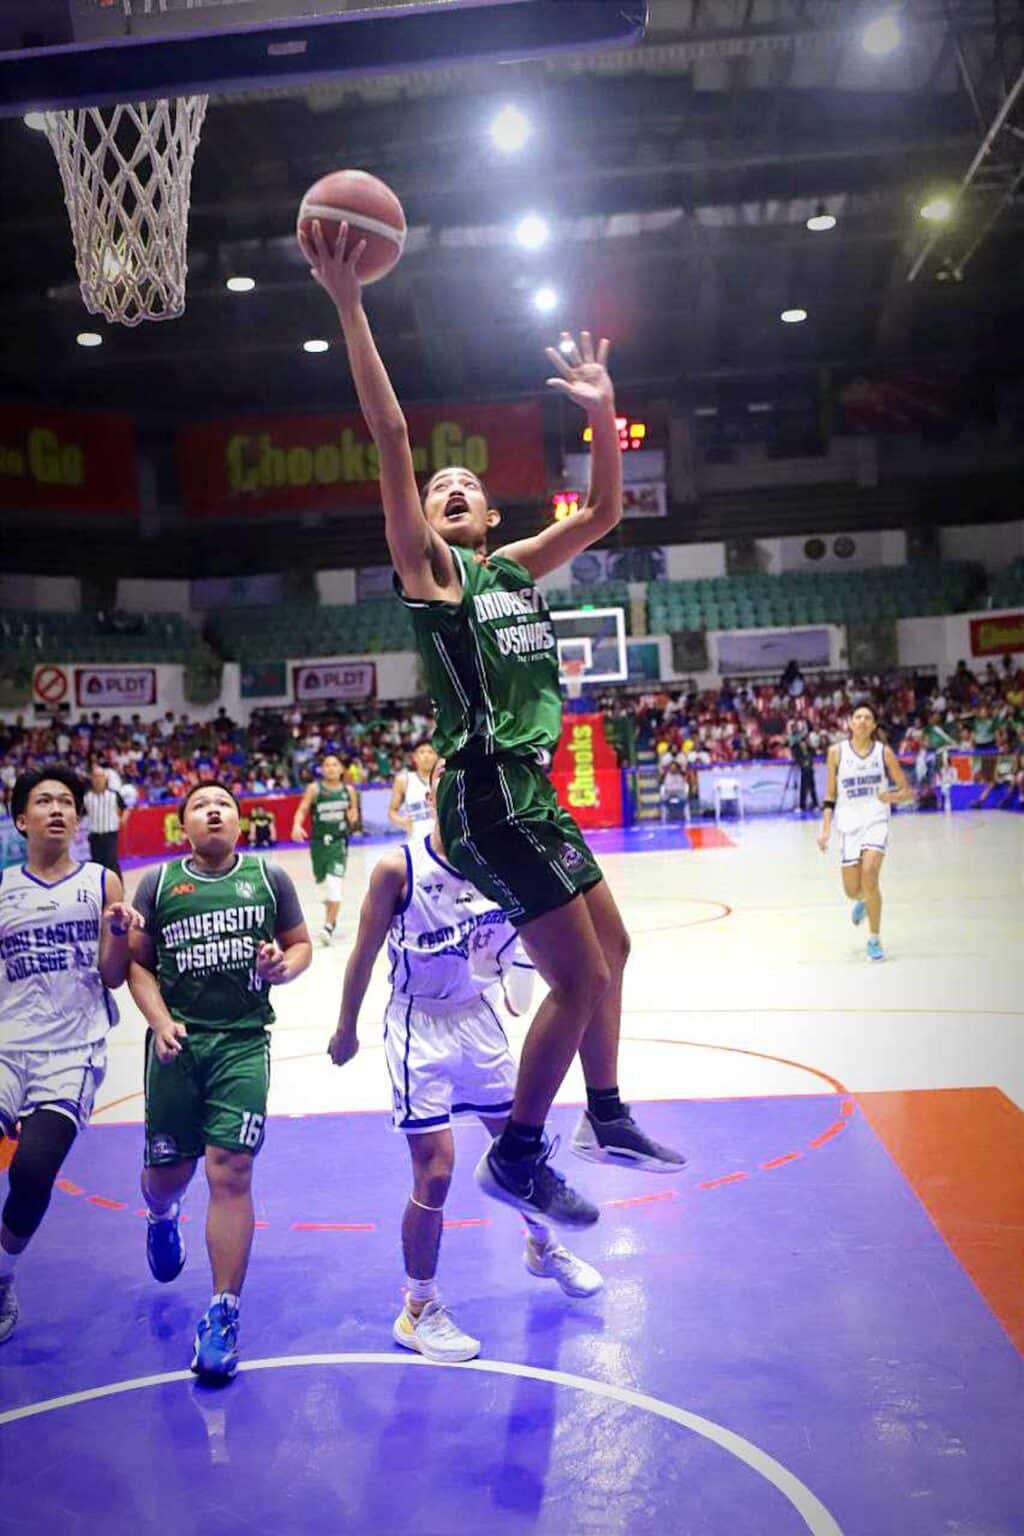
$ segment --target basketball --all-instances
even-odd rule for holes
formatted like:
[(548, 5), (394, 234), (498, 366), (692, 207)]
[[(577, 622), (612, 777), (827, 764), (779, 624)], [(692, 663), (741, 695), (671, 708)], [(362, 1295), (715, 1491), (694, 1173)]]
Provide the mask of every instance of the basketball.
[(406, 236), (406, 222), (403, 208), (396, 194), (381, 180), (366, 172), (358, 170), (342, 170), (324, 176), (308, 189), (301, 202), (298, 215), (297, 229), (308, 234), (312, 220), (319, 219), (329, 245), (333, 251), (338, 226), (346, 220), (355, 239), (366, 241), (366, 248), (359, 261), (358, 276), (363, 284), (375, 282), (386, 275), (396, 264), (402, 253)]

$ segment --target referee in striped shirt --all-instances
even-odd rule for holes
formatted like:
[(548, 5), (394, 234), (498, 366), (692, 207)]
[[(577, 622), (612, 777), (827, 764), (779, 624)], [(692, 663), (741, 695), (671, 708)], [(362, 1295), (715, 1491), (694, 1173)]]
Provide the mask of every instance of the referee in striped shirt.
[(88, 836), (91, 859), (121, 876), (121, 871), (118, 860), (118, 833), (124, 810), (124, 803), (120, 794), (108, 787), (107, 772), (98, 764), (93, 765), (90, 777), (90, 789), (85, 793), (84, 800), (89, 830)]

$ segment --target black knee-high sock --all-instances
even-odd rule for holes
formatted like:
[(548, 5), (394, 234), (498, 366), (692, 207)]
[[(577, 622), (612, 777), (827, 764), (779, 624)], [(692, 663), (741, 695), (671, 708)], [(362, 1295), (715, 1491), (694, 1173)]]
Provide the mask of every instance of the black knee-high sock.
[(587, 1088), (587, 1097), (588, 1109), (593, 1118), (602, 1122), (608, 1122), (619, 1118), (625, 1113), (620, 1097), (619, 1090), (616, 1086), (608, 1089), (597, 1089)]

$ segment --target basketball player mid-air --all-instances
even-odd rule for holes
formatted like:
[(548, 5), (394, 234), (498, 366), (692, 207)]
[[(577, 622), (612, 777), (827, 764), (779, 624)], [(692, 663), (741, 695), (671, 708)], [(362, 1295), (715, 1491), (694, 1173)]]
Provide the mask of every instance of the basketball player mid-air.
[(432, 475), (420, 500), (405, 418), (369, 328), (357, 273), (363, 242), (350, 242), (343, 222), (332, 251), (317, 221), (302, 246), (314, 276), (336, 304), (362, 412), (379, 453), (385, 530), (400, 596), (410, 609), (436, 716), (434, 745), (448, 763), (437, 794), (438, 820), (450, 864), (507, 913), (548, 988), (524, 1043), (511, 1117), (476, 1169), (481, 1187), (497, 1199), (563, 1224), (585, 1225), (598, 1219), (597, 1208), (551, 1171), (543, 1123), (576, 1051), (583, 1065), (588, 1103), (572, 1141), (582, 1157), (673, 1172), (686, 1162), (680, 1153), (652, 1141), (619, 1098), (617, 1066), (622, 980), (630, 943), (618, 909), (577, 826), (557, 802), (547, 772), (560, 736), (562, 710), (555, 635), (537, 582), (607, 534), (622, 517), (621, 456), (605, 340), (594, 350), (588, 333), (546, 352), (558, 373), (547, 383), (583, 409), (592, 430), (591, 481), (586, 503), (574, 517), (489, 554), (488, 537), (501, 520), (479, 478), (464, 468), (445, 468)]

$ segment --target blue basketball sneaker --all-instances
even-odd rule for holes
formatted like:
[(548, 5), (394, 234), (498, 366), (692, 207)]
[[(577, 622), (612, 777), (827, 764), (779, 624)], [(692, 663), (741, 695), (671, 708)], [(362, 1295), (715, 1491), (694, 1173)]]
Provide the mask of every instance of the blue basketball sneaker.
[(851, 920), (855, 926), (861, 924), (866, 914), (866, 905), (863, 900), (857, 899), (853, 904), (851, 912)]
[(191, 1370), (199, 1376), (213, 1382), (217, 1381), (226, 1382), (234, 1376), (238, 1367), (238, 1344), (239, 1308), (222, 1299), (213, 1302), (197, 1324)]
[(880, 937), (873, 935), (868, 938), (866, 950), (867, 956), (871, 961), (881, 961), (885, 959)]
[(186, 1248), (180, 1225), (180, 1203), (176, 1202), (165, 1216), (159, 1217), (150, 1212), (147, 1219), (146, 1251), (149, 1267), (155, 1279), (162, 1283), (169, 1283), (179, 1275), (184, 1266), (186, 1258)]

